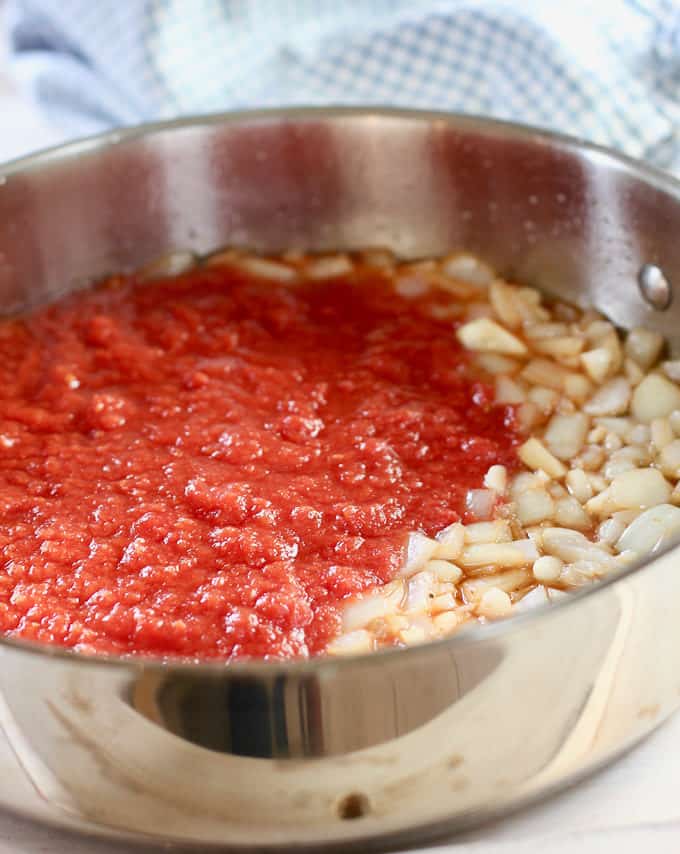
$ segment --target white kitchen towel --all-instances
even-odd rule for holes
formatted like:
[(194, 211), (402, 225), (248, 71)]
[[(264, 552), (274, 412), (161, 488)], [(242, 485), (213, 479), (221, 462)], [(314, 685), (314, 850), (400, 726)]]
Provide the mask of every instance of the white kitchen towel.
[(676, 130), (680, 116), (680, 6), (676, 0), (575, 0), (565, 3), (534, 0), (326, 0), (125, 0), (9, 0), (10, 44), (14, 71), (46, 116), (69, 136), (160, 117), (237, 108), (298, 104), (386, 104), (487, 114), (552, 128), (615, 147), (666, 166), (680, 168), (680, 144)]

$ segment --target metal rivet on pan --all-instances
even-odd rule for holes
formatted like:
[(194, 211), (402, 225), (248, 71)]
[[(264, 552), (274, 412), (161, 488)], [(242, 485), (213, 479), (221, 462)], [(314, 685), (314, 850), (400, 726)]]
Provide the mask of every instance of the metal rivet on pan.
[(645, 264), (641, 268), (638, 274), (638, 283), (641, 294), (644, 300), (653, 308), (660, 311), (666, 310), (670, 306), (672, 299), (672, 289), (670, 283), (660, 268), (653, 264)]

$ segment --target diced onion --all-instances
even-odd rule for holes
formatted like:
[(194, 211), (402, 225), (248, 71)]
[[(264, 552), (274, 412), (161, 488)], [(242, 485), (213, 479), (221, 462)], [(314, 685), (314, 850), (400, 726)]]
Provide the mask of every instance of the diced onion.
[(151, 279), (161, 277), (168, 277), (177, 276), (193, 268), (196, 264), (197, 259), (194, 253), (187, 251), (177, 251), (168, 253), (154, 260), (146, 265), (139, 271), (138, 276), (141, 279)]
[(442, 267), (442, 271), (447, 275), (454, 279), (474, 285), (485, 286), (489, 285), (495, 278), (495, 273), (492, 268), (474, 256), (467, 253), (458, 253), (445, 258)]
[(481, 317), (462, 326), (458, 329), (457, 336), (466, 349), (499, 353), (506, 355), (524, 355), (527, 351), (526, 345), (517, 337), (489, 318)]
[(404, 565), (401, 570), (400, 575), (404, 577), (410, 576), (421, 570), (430, 559), (434, 556), (438, 546), (438, 542), (430, 538), (419, 532), (414, 532), (409, 535), (406, 552), (406, 559)]
[(647, 370), (655, 363), (659, 356), (663, 347), (664, 340), (662, 335), (658, 332), (639, 327), (630, 330), (627, 336), (625, 344), (625, 352), (627, 356), (635, 361), (643, 370)]
[(640, 556), (653, 554), (676, 540), (680, 535), (680, 508), (664, 503), (646, 510), (626, 527), (616, 543), (616, 547), (619, 552), (631, 551)]
[(659, 470), (651, 468), (626, 471), (614, 478), (609, 488), (611, 502), (616, 509), (641, 508), (651, 507), (668, 502), (671, 494), (671, 487)]
[(521, 493), (516, 499), (516, 508), (517, 516), (522, 525), (533, 525), (552, 518), (555, 508), (555, 504), (551, 495), (544, 489), (532, 489)]
[(536, 560), (533, 565), (533, 573), (535, 580), (541, 584), (552, 584), (558, 581), (564, 564), (562, 560), (557, 557), (550, 555), (544, 555)]
[(508, 542), (512, 540), (509, 522), (503, 519), (498, 519), (493, 521), (475, 523), (465, 526), (464, 531), (465, 544), (482, 543), (491, 543)]
[(505, 466), (501, 465), (493, 465), (487, 471), (484, 478), (484, 486), (500, 495), (505, 494), (507, 487), (507, 470)]
[[(486, 566), (497, 567), (515, 567), (525, 565), (531, 561), (532, 557), (524, 547), (518, 547), (514, 543), (483, 543), (473, 544), (465, 547), (459, 559), (461, 566), (468, 568), (477, 568)], [(531, 541), (527, 540), (531, 547), (536, 548)]]
[(484, 520), (489, 519), (493, 511), (496, 500), (496, 495), (494, 491), (487, 489), (472, 489), (467, 491), (466, 502), (466, 507), (471, 517), (480, 520)]
[(409, 578), (406, 598), (405, 609), (407, 613), (417, 613), (429, 611), (430, 601), (434, 594), (435, 578), (433, 573), (428, 571), (422, 571)]
[(448, 561), (440, 559), (432, 559), (426, 565), (426, 570), (433, 573), (440, 582), (456, 584), (461, 580), (463, 573), (460, 567)]
[(516, 614), (536, 609), (537, 608), (546, 606), (551, 603), (546, 588), (542, 586), (536, 586), (518, 601), (514, 605), (513, 610)]
[(624, 414), (627, 410), (631, 399), (631, 386), (626, 378), (619, 376), (610, 380), (600, 387), (584, 406), (584, 411), (589, 414), (599, 416)]
[(585, 441), (589, 426), (589, 418), (583, 413), (578, 412), (570, 414), (554, 414), (548, 424), (544, 436), (545, 443), (552, 454), (564, 461), (570, 460), (579, 453)]
[(243, 256), (236, 259), (231, 263), (250, 274), (268, 280), (286, 282), (296, 279), (298, 275), (297, 271), (292, 267), (282, 263), (268, 259), (255, 256)]
[(658, 464), (663, 474), (677, 481), (680, 477), (680, 439), (674, 439), (664, 445), (658, 457)]
[(359, 629), (339, 636), (332, 641), (327, 648), (328, 655), (349, 655), (358, 654), (371, 651), (374, 647), (374, 639), (371, 633), (363, 629)]
[(465, 537), (465, 529), (463, 525), (459, 523), (455, 523), (439, 531), (435, 538), (437, 545), (434, 554), (437, 559), (454, 560), (458, 558), (463, 548)]
[(305, 273), (308, 278), (317, 279), (331, 278), (349, 274), (353, 271), (353, 263), (347, 255), (334, 255), (312, 259), (305, 269)]
[(512, 611), (512, 603), (508, 594), (504, 591), (496, 587), (492, 587), (483, 594), (478, 605), (478, 613), (482, 616), (488, 619), (496, 619), (508, 616)]
[(672, 382), (659, 374), (648, 374), (635, 388), (632, 399), (631, 410), (634, 417), (644, 423), (650, 423), (653, 419), (667, 416), (675, 410), (680, 409), (680, 389)]
[(563, 477), (566, 473), (566, 468), (543, 444), (539, 439), (532, 437), (523, 444), (518, 450), (518, 454), (521, 460), (530, 468), (535, 470), (540, 469), (544, 471), (552, 477), (557, 478)]
[(566, 563), (570, 563), (579, 560), (591, 560), (606, 569), (615, 567), (615, 560), (607, 551), (589, 540), (580, 532), (564, 528), (548, 528), (543, 531), (542, 542), (543, 550), (548, 554), (558, 557)]
[(346, 632), (365, 627), (374, 620), (397, 612), (404, 595), (404, 589), (402, 581), (396, 581), (365, 596), (352, 601), (343, 611), (343, 627)]

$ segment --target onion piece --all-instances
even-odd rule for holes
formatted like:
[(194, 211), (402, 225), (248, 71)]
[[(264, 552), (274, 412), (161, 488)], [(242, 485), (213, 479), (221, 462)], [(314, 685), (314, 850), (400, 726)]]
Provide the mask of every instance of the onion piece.
[(360, 251), (358, 256), (362, 263), (370, 267), (385, 268), (389, 268), (394, 266), (396, 262), (395, 254), (390, 250), (376, 247)]
[(624, 359), (624, 374), (633, 387), (637, 386), (645, 376), (645, 374), (637, 363), (631, 359)]
[(573, 401), (578, 404), (583, 404), (592, 393), (592, 384), (588, 378), (582, 374), (576, 373), (568, 373), (564, 376), (563, 383), (564, 393)]
[(579, 560), (585, 560), (595, 562), (605, 570), (616, 568), (616, 559), (603, 548), (587, 539), (582, 533), (568, 528), (544, 528), (542, 536), (542, 548), (548, 554), (558, 557), (566, 563), (572, 563)]
[(555, 522), (560, 526), (573, 528), (579, 530), (588, 530), (591, 525), (591, 520), (577, 499), (570, 495), (558, 499), (555, 503), (553, 518)]
[[(633, 427), (632, 427), (626, 438), (629, 443), (633, 445), (646, 446), (651, 440), (651, 432), (649, 427), (644, 424), (637, 424)], [(669, 417), (669, 421), (672, 425), (671, 417)]]
[(472, 518), (480, 520), (486, 520), (491, 517), (496, 501), (496, 493), (488, 489), (472, 489), (467, 491), (466, 500), (466, 507), (468, 512)]
[(604, 434), (613, 433), (623, 438), (627, 437), (634, 424), (634, 422), (629, 417), (608, 417), (599, 417), (594, 419), (594, 423), (599, 427), (603, 428)]
[(410, 625), (400, 631), (399, 636), (401, 641), (408, 646), (413, 646), (427, 642), (433, 634), (433, 626), (429, 617), (428, 617), (417, 623), (413, 617)]
[(584, 470), (579, 468), (574, 468), (569, 471), (566, 476), (566, 484), (570, 493), (582, 504), (589, 500), (593, 494), (592, 486)]
[[(528, 549), (522, 546), (518, 547), (514, 541), (510, 543), (478, 543), (469, 545), (464, 548), (459, 560), (460, 565), (465, 568), (478, 568), (487, 566), (496, 567), (519, 567), (531, 562), (534, 555), (529, 553)], [(520, 541), (529, 544), (531, 548), (535, 550), (535, 546), (531, 540)]]
[(615, 362), (610, 350), (605, 347), (599, 347), (581, 354), (581, 362), (586, 372), (591, 379), (598, 384), (602, 383), (613, 373)]
[(430, 538), (419, 532), (413, 532), (409, 534), (406, 551), (406, 557), (404, 565), (399, 573), (400, 577), (409, 577), (422, 569), (425, 565), (435, 554), (439, 545), (437, 541)]
[(446, 592), (437, 595), (430, 599), (429, 605), (430, 613), (435, 614), (451, 611), (455, 609), (457, 605), (456, 599), (452, 593)]
[(655, 418), (650, 424), (650, 435), (651, 441), (657, 452), (663, 451), (663, 449), (674, 441), (674, 433), (668, 418)]
[(560, 558), (549, 555), (545, 555), (540, 557), (534, 562), (532, 571), (535, 579), (541, 584), (553, 584), (559, 580), (564, 564)]
[(680, 409), (680, 389), (672, 382), (659, 374), (648, 374), (635, 388), (632, 399), (631, 410), (634, 417), (644, 423), (650, 423), (653, 419), (668, 416), (675, 410)]
[(479, 286), (488, 286), (497, 277), (492, 268), (471, 254), (465, 253), (455, 253), (444, 258), (441, 265), (442, 272), (448, 276), (459, 281)]
[(371, 633), (363, 629), (359, 629), (339, 636), (333, 639), (327, 647), (326, 652), (330, 655), (352, 655), (371, 651), (374, 647), (374, 639)]
[(493, 587), (499, 588), (508, 593), (514, 593), (531, 583), (531, 576), (527, 568), (525, 567), (466, 580), (460, 585), (465, 601), (469, 603), (476, 603), (486, 591)]
[(176, 251), (167, 253), (155, 259), (147, 264), (139, 270), (137, 275), (140, 280), (148, 280), (163, 277), (170, 277), (177, 276), (191, 269), (196, 265), (197, 259), (194, 253), (187, 251)]
[(454, 523), (436, 534), (435, 540), (437, 544), (434, 555), (437, 559), (452, 560), (456, 560), (462, 551), (465, 538), (465, 527), (460, 523)]
[(605, 567), (599, 562), (595, 560), (581, 559), (566, 565), (562, 572), (560, 582), (571, 587), (578, 587), (591, 583), (595, 580), (603, 577), (608, 573), (613, 571), (618, 567), (615, 563), (613, 567)]
[(631, 398), (632, 389), (627, 379), (621, 376), (617, 376), (600, 387), (584, 406), (584, 411), (589, 414), (597, 416), (622, 415), (627, 411)]
[(431, 599), (434, 597), (435, 583), (435, 577), (433, 573), (429, 571), (421, 571), (410, 577), (408, 581), (406, 600), (404, 609), (408, 614), (419, 613), (425, 613), (429, 611)]
[(639, 556), (650, 555), (662, 549), (676, 540), (680, 535), (680, 508), (664, 503), (644, 511), (626, 527), (616, 543), (616, 549), (620, 552), (631, 551)]
[(468, 349), (473, 350), (499, 353), (506, 355), (516, 355), (521, 356), (527, 353), (526, 345), (516, 336), (489, 318), (481, 317), (462, 326), (457, 330), (457, 335), (462, 344)]
[(671, 494), (671, 487), (659, 470), (652, 468), (629, 470), (620, 474), (613, 479), (608, 491), (611, 503), (616, 509), (646, 508), (665, 503), (669, 501)]
[(439, 582), (456, 584), (463, 578), (463, 572), (457, 565), (448, 561), (440, 559), (432, 559), (426, 565), (425, 570), (433, 573)]
[(518, 310), (515, 289), (504, 282), (500, 280), (496, 280), (489, 286), (489, 300), (496, 315), (503, 324), (512, 329), (516, 329), (522, 325), (522, 313)]
[(464, 532), (465, 544), (510, 542), (512, 539), (509, 523), (503, 519), (496, 519), (498, 520), (474, 523), (464, 527)]
[(501, 375), (496, 378), (495, 387), (495, 402), (499, 404), (509, 404), (514, 405), (524, 403), (527, 398), (524, 388), (514, 379), (506, 375)]
[(521, 373), (521, 377), (531, 385), (538, 385), (550, 388), (557, 391), (564, 391), (565, 379), (569, 372), (554, 362), (550, 360), (542, 358), (536, 358), (529, 361)]
[(543, 323), (532, 323), (525, 325), (524, 332), (526, 337), (530, 339), (532, 342), (536, 340), (567, 336), (569, 333), (569, 324), (561, 322), (547, 322)]
[(673, 439), (662, 448), (658, 458), (658, 465), (664, 475), (677, 481), (680, 477), (680, 439)]
[(511, 544), (514, 548), (522, 553), (527, 562), (531, 563), (539, 557), (537, 538), (531, 537), (523, 539), (513, 540)]
[(507, 470), (505, 466), (501, 465), (492, 465), (485, 474), (484, 479), (484, 487), (493, 491), (500, 495), (504, 495), (507, 488)]
[(314, 279), (319, 279), (332, 278), (350, 274), (354, 270), (354, 265), (348, 256), (343, 254), (339, 254), (314, 258), (308, 263), (304, 270), (305, 275), (309, 278)]
[(404, 586), (402, 581), (398, 580), (362, 597), (352, 601), (344, 608), (342, 616), (344, 632), (348, 632), (365, 627), (374, 620), (396, 613), (399, 609), (404, 596)]
[[(539, 339), (533, 342), (533, 349), (543, 354), (552, 356), (557, 359), (565, 359), (568, 357), (575, 357), (580, 355), (583, 348), (584, 342), (581, 337), (573, 335), (569, 335), (560, 337)], [(578, 361), (573, 365), (578, 367)]]
[(434, 627), (440, 635), (445, 636), (453, 632), (458, 626), (460, 622), (459, 615), (454, 611), (445, 611), (434, 616), (432, 622)]
[(669, 379), (676, 383), (680, 383), (680, 360), (674, 360), (670, 361), (665, 361), (662, 365), (664, 372)]
[(546, 472), (549, 476), (557, 479), (563, 477), (566, 473), (567, 469), (543, 444), (539, 439), (532, 437), (523, 444), (518, 450), (518, 455), (522, 461), (531, 469), (535, 470), (540, 469)]
[(540, 386), (535, 386), (528, 390), (527, 396), (529, 401), (535, 404), (543, 413), (548, 414), (552, 412), (557, 406), (560, 401), (560, 395), (553, 389)]
[(477, 364), (489, 373), (495, 375), (510, 375), (519, 370), (519, 363), (514, 359), (497, 353), (485, 352), (479, 352), (476, 356)]
[(550, 599), (547, 591), (544, 586), (536, 586), (514, 604), (513, 612), (516, 614), (526, 612), (540, 607), (544, 607), (550, 604)]
[(508, 593), (497, 587), (493, 587), (484, 592), (478, 604), (478, 614), (488, 619), (497, 619), (509, 616), (512, 611), (512, 603)]
[(394, 290), (401, 296), (407, 299), (414, 299), (427, 293), (431, 286), (427, 280), (420, 276), (412, 274), (403, 276), (397, 278), (394, 283)]
[(533, 489), (522, 492), (516, 499), (516, 509), (517, 517), (523, 526), (532, 525), (552, 518), (555, 508), (555, 504), (551, 495), (544, 489)]
[(551, 453), (559, 459), (564, 461), (573, 459), (580, 451), (585, 441), (589, 426), (589, 418), (583, 413), (578, 412), (571, 414), (554, 414), (548, 424), (544, 434), (544, 440)]
[(640, 327), (635, 327), (629, 331), (626, 340), (624, 349), (627, 357), (632, 359), (644, 370), (648, 370), (657, 360), (663, 347), (664, 341), (663, 336), (658, 332)]
[(235, 259), (231, 262), (234, 266), (243, 270), (252, 275), (268, 280), (286, 282), (294, 280), (298, 277), (297, 271), (293, 268), (282, 263), (265, 258), (261, 258), (257, 256), (242, 256)]

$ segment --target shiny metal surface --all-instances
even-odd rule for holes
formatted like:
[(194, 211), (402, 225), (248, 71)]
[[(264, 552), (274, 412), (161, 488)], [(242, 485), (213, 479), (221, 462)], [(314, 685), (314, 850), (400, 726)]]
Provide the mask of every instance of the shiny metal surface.
[[(25, 774), (43, 799), (42, 819), (93, 833), (217, 846), (282, 848), (405, 843), (477, 821), (554, 790), (608, 760), (648, 733), (680, 704), (679, 556), (673, 551), (557, 607), (461, 633), (448, 641), (352, 659), (273, 664), (176, 666), (150, 661), (96, 660), (8, 641), (0, 643), (0, 721)], [(484, 120), (418, 113), (326, 110), (224, 116), (140, 128), (73, 145), (0, 168), (0, 304), (6, 312), (43, 301), (107, 272), (139, 265), (171, 248), (212, 249), (231, 242), (268, 250), (293, 246), (315, 249), (387, 245), (406, 256), (435, 254), (459, 247), (479, 253), (508, 275), (601, 308), (623, 326), (641, 322), (659, 329), (680, 346), (680, 304), (658, 311), (642, 295), (637, 279), (644, 264), (658, 265), (671, 284), (680, 281), (680, 188), (676, 182), (637, 164), (563, 138)]]

